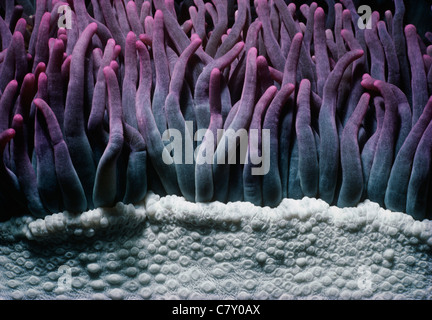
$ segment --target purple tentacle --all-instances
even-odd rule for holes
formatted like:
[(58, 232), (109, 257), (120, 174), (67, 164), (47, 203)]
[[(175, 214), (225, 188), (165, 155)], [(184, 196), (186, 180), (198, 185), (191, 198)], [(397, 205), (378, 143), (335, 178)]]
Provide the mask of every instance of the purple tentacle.
[(355, 50), (347, 53), (338, 61), (334, 69), (330, 74), (327, 80), (324, 88), (323, 101), (319, 116), (319, 133), (321, 141), (320, 144), (320, 171), (319, 190), (320, 198), (329, 203), (333, 202), (335, 194), (337, 181), (337, 174), (339, 166), (339, 137), (336, 125), (336, 114), (337, 90), (345, 70), (350, 64), (363, 55), (363, 50)]
[(131, 31), (128, 34), (126, 38), (126, 44), (124, 61), (125, 67), (124, 75), (124, 79), (122, 87), (122, 103), (124, 114), (124, 118), (126, 123), (137, 129), (137, 124), (135, 108), (135, 104), (136, 92), (138, 77), (137, 60), (136, 47), (135, 45), (136, 41), (136, 37), (135, 33)]
[(412, 91), (412, 105), (413, 117), (412, 121), (413, 125), (417, 122), (427, 102), (429, 97), (428, 92), (426, 74), (424, 67), (422, 56), (419, 46), (419, 43), (417, 37), (416, 29), (413, 25), (409, 25), (405, 28), (405, 32), (407, 41), (408, 56), (411, 68), (411, 75), (412, 79), (411, 83)]
[(258, 0), (257, 14), (259, 18), (262, 23), (262, 27), (264, 42), (268, 55), (273, 66), (274, 67), (279, 70), (283, 70), (285, 63), (285, 59), (281, 51), (278, 43), (276, 39), (271, 26), (270, 15), (270, 10), (268, 4), (266, 0)]
[(296, 121), (296, 131), (298, 143), (299, 160), (298, 161), (298, 172), (300, 180), (300, 185), (305, 196), (310, 197), (315, 197), (318, 193), (319, 170), (318, 159), (318, 155), (314, 132), (311, 126), (311, 96), (311, 89), (309, 80), (306, 79), (301, 81), (297, 98), (298, 104), (298, 111)]
[(294, 84), (287, 84), (280, 89), (271, 103), (267, 110), (262, 128), (265, 130), (269, 130), (270, 138), (270, 148), (268, 157), (270, 162), (269, 169), (270, 171), (265, 175), (263, 175), (263, 205), (273, 207), (279, 204), (282, 199), (282, 185), (279, 170), (278, 156), (279, 148), (278, 136), (279, 126), (279, 120), (282, 109), (295, 89)]
[(84, 84), (82, 80), (85, 75), (85, 71), (84, 60), (87, 49), (92, 37), (96, 32), (97, 27), (96, 23), (91, 23), (80, 36), (74, 49), (70, 65), (70, 73), (65, 105), (64, 124), (65, 140), (68, 146), (71, 158), (79, 177), (85, 191), (89, 208), (93, 207), (92, 197), (95, 174), (95, 165), (90, 145), (85, 130), (84, 107)]
[(169, 85), (170, 77), (167, 58), (165, 49), (164, 26), (164, 15), (159, 9), (155, 14), (153, 33), (153, 54), (156, 78), (156, 82), (152, 102), (152, 108), (155, 120), (160, 133), (163, 134), (167, 127), (164, 103), (169, 91)]
[(54, 113), (63, 132), (64, 114), (64, 87), (63, 78), (61, 73), (61, 69), (63, 60), (63, 56), (65, 48), (63, 41), (59, 40), (55, 40), (54, 44), (51, 49), (47, 67), (46, 71), (48, 79), (48, 94), (49, 96), (47, 101), (52, 107)]
[(358, 137), (359, 129), (367, 112), (370, 98), (369, 93), (364, 93), (352, 115), (346, 124), (342, 134), (340, 151), (341, 153), (342, 183), (337, 204), (342, 207), (349, 207), (354, 206), (359, 203), (363, 194), (364, 186), (362, 167)]
[(77, 213), (85, 211), (87, 208), (87, 202), (85, 193), (73, 164), (66, 144), (63, 138), (60, 126), (51, 108), (42, 99), (35, 99), (34, 102), (37, 108), (37, 112), (44, 116), (53, 151), (55, 168), (55, 172), (62, 196), (62, 202), (66, 210)]
[(269, 165), (267, 156), (269, 155), (269, 144), (265, 144), (263, 151), (262, 139), (263, 135), (262, 130), (262, 125), (267, 109), (277, 93), (277, 89), (275, 86), (271, 86), (266, 90), (258, 101), (255, 107), (254, 112), (249, 131), (249, 140), (247, 161), (245, 164), (243, 174), (244, 200), (257, 205), (262, 205), (263, 198), (262, 189), (262, 174), (267, 171), (266, 165)]
[(218, 135), (217, 131), (223, 127), (223, 121), (221, 111), (221, 90), (220, 86), (221, 78), (221, 73), (219, 69), (216, 68), (212, 70), (210, 78), (209, 92), (210, 110), (211, 115), (209, 127), (206, 131), (202, 139), (202, 142), (197, 151), (197, 154), (195, 170), (195, 186), (196, 190), (195, 199), (196, 202), (207, 202), (212, 200), (214, 193), (214, 188), (212, 166), (213, 157), (212, 157), (218, 142)]
[(16, 168), (16, 174), (22, 191), (27, 201), (28, 208), (33, 215), (37, 217), (44, 217), (48, 212), (44, 207), (38, 191), (37, 182), (37, 178), (27, 152), (27, 144), (24, 129), (24, 118), (19, 114), (14, 116), (12, 123), (12, 128), (15, 130), (16, 134), (14, 138), (13, 149), (13, 158)]
[(135, 34), (137, 36), (144, 33), (144, 31), (143, 24), (141, 24), (140, 19), (138, 15), (138, 9), (136, 3), (132, 1), (129, 1), (126, 6), (126, 9), (128, 20), (132, 30)]
[(105, 67), (103, 71), (106, 79), (108, 95), (109, 119), (109, 142), (100, 160), (96, 171), (93, 194), (93, 202), (96, 207), (112, 206), (115, 204), (117, 191), (117, 167), (116, 169), (117, 160), (123, 147), (124, 138), (123, 133), (122, 111), (120, 91), (117, 77), (114, 71), (111, 67)]
[(137, 92), (137, 111), (138, 127), (145, 140), (148, 147), (148, 154), (166, 192), (170, 194), (180, 194), (180, 190), (177, 181), (176, 167), (169, 164), (171, 157), (168, 151), (165, 147), (162, 140), (153, 115), (151, 109), (151, 84), (152, 78), (150, 57), (147, 49), (142, 42), (138, 41), (136, 44), (140, 59), (140, 69), (139, 84)]
[(239, 42), (228, 52), (223, 56), (215, 60), (211, 63), (205, 67), (197, 80), (194, 92), (195, 104), (195, 109), (198, 129), (204, 129), (208, 128), (210, 117), (208, 98), (208, 92), (209, 80), (211, 72), (214, 68), (223, 69), (229, 65), (240, 53), (244, 47), (244, 42)]
[(325, 16), (323, 8), (318, 8), (315, 12), (314, 35), (315, 61), (316, 60), (317, 86), (317, 90), (318, 94), (322, 97), (324, 87), (326, 80), (330, 73), (330, 66), (329, 59), (327, 51), (326, 39), (324, 27), (325, 23)]

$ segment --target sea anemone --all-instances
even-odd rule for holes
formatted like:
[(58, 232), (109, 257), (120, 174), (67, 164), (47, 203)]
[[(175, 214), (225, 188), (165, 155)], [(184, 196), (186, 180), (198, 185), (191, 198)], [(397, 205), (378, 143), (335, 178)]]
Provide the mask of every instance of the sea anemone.
[[(403, 26), (404, 3), (397, 0), (395, 15), (380, 22), (377, 11), (370, 15), (370, 28), (361, 20), (351, 1), (334, 5), (335, 21), (326, 21), (324, 10), (315, 4), (300, 7), (305, 20), (295, 18), (295, 6), (281, 1), (255, 1), (257, 17), (253, 20), (249, 1), (238, 1), (237, 19), (228, 31), (227, 2), (216, 2), (214, 7), (201, 1), (190, 7), (190, 19), (179, 25), (173, 3), (160, 1), (149, 3), (99, 0), (92, 3), (93, 17), (88, 12), (84, 0), (70, 2), (73, 7), (59, 1), (37, 1), (33, 29), (26, 48), (27, 24), (22, 15), (23, 7), (7, 1), (2, 27), (1, 101), (2, 131), (2, 218), (7, 219), (13, 214), (31, 214), (37, 217), (64, 211), (79, 213), (99, 207), (112, 207), (116, 202), (137, 203), (145, 197), (148, 188), (161, 195), (179, 195), (190, 201), (249, 201), (256, 205), (275, 207), (285, 198), (316, 197), (341, 207), (352, 207), (367, 198), (390, 210), (406, 212), (421, 220), (431, 212), (429, 180), (431, 146), (429, 142), (431, 61), (425, 44), (420, 43), (414, 25)], [(253, 177), (252, 154), (257, 154), (267, 161), (268, 171)], [(228, 130), (249, 132), (248, 154), (241, 152), (238, 135), (230, 139)], [(59, 9), (66, 6), (65, 19), (70, 19), (70, 29), (59, 27)], [(182, 140), (171, 146), (165, 139), (172, 130), (179, 130)], [(252, 128), (261, 133), (255, 150), (251, 150)], [(269, 130), (269, 140), (262, 141), (262, 129)], [(232, 158), (220, 164), (220, 156)], [(206, 23), (206, 12), (210, 13), (211, 23)], [(333, 33), (325, 26), (334, 25)], [(166, 163), (171, 156), (177, 161)], [(240, 155), (231, 156), (237, 149)]]
[[(414, 24), (404, 25), (404, 2), (395, 0), (395, 12), (387, 11), (382, 21), (377, 11), (361, 17), (352, 0), (328, 1), (326, 10), (315, 3), (298, 7), (280, 0), (237, 1), (233, 17), (234, 2), (225, 0), (208, 2), (197, 0), (188, 9), (188, 17), (180, 21), (178, 4), (170, 0), (137, 1), (109, 0), (54, 0), (20, 1), (8, 0), (2, 3), (0, 69), (0, 220), (7, 221), (12, 218), (29, 216), (34, 223), (26, 230), (28, 239), (57, 229), (67, 234), (64, 224), (53, 222), (61, 212), (85, 224), (87, 212), (119, 206), (119, 212), (159, 196), (178, 196), (198, 205), (242, 202), (265, 210), (283, 205), (287, 199), (298, 200), (316, 198), (341, 209), (356, 207), (364, 201), (376, 203), (382, 208), (411, 215), (416, 221), (432, 217), (432, 47), (425, 43), (431, 34), (419, 35)], [(183, 216), (152, 215), (155, 220), (187, 220)], [(353, 230), (365, 226), (350, 215)], [(223, 223), (213, 216), (209, 225)], [(222, 224), (237, 225), (229, 219)], [(46, 221), (42, 228), (37, 221)]]

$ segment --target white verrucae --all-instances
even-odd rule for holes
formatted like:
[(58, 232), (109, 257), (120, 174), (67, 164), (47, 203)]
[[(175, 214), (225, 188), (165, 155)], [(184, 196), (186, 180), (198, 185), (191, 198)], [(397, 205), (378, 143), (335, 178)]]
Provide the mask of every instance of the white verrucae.
[(226, 298), (245, 299), (432, 299), (432, 273), (430, 252), (432, 245), (432, 220), (415, 221), (411, 216), (382, 209), (377, 204), (367, 201), (354, 208), (342, 209), (330, 206), (321, 200), (306, 198), (299, 200), (286, 199), (275, 209), (257, 207), (245, 202), (200, 204), (188, 202), (177, 196), (160, 197), (150, 192), (143, 202), (135, 206), (118, 203), (113, 209), (96, 209), (77, 216), (65, 212), (38, 219), (27, 217), (16, 218), (0, 224), (0, 299), (151, 299), (162, 298), (201, 299)]

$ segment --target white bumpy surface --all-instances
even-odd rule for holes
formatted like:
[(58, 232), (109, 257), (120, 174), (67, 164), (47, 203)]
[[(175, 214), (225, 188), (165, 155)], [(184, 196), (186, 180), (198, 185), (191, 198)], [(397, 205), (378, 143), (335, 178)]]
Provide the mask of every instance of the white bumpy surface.
[(245, 202), (197, 204), (186, 202), (183, 198), (174, 196), (160, 197), (149, 193), (145, 200), (136, 206), (119, 204), (114, 208), (93, 210), (74, 217), (66, 212), (39, 219), (27, 217), (16, 218), (0, 224), (0, 299), (344, 299), (432, 299), (432, 221), (416, 221), (406, 214), (387, 211), (368, 201), (355, 208), (342, 209), (330, 206), (321, 200), (305, 198), (301, 200), (284, 200), (277, 209), (259, 208)]

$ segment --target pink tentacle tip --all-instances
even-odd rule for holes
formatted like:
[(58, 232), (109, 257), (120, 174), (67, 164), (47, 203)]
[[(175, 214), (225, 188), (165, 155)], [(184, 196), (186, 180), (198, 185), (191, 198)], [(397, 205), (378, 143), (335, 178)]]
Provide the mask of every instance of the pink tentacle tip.
[(293, 43), (295, 41), (301, 41), (299, 42), (303, 41), (304, 36), (303, 33), (299, 32), (297, 33), (296, 33), (293, 39)]
[(360, 49), (353, 51), (355, 52), (355, 56), (358, 57), (362, 57), (364, 55), (364, 51)]
[(417, 31), (416, 27), (414, 25), (410, 24), (408, 24), (405, 28), (405, 33), (407, 36), (416, 35)]
[(97, 23), (95, 22), (93, 22), (89, 24), (90, 29), (92, 32), (96, 32), (98, 28)]
[[(240, 50), (244, 50), (243, 49), (245, 45), (246, 44), (242, 41), (240, 41), (237, 45), (236, 43), (236, 47)], [(257, 49), (255, 47), (251, 47), (253, 48)]]
[(134, 7), (136, 9), (137, 8), (135, 2), (133, 1), (128, 1), (127, 6), (128, 7)]
[(202, 40), (200, 39), (198, 34), (195, 33), (191, 35), (191, 42), (194, 41), (198, 40), (196, 39)]
[(375, 80), (373, 83), (374, 86), (379, 90), (381, 90), (386, 87), (386, 86), (385, 82), (384, 82), (380, 80)]
[(342, 29), (341, 32), (342, 37), (345, 38), (349, 35), (350, 31), (346, 29)]
[[(111, 61), (110, 65), (104, 68), (104, 70), (103, 70), (105, 75), (108, 75), (106, 74), (110, 72), (111, 69), (114, 73), (118, 74), (119, 65), (118, 64), (116, 61)], [(110, 70), (105, 70), (107, 68)]]
[(38, 98), (35, 98), (34, 101), (34, 103), (37, 109), (43, 112), (44, 108), (44, 104), (42, 99)]
[(324, 9), (322, 7), (318, 7), (315, 12), (315, 16), (320, 16), (320, 17), (325, 15)]
[(8, 140), (10, 140), (14, 138), (16, 133), (16, 131), (12, 128), (10, 128), (5, 131), (8, 138)]
[(13, 126), (16, 128), (21, 128), (23, 125), (24, 120), (22, 115), (20, 114), (16, 114), (13, 118)]
[(218, 68), (217, 68), (213, 68), (211, 72), (211, 78), (217, 77), (219, 76), (220, 78), (221, 72)]
[(260, 63), (267, 63), (267, 59), (263, 56), (261, 55), (257, 57), (257, 64)]
[(0, 155), (2, 155), (7, 144), (14, 138), (16, 133), (14, 129), (10, 128), (8, 129), (7, 129), (1, 133), (0, 134)]
[(162, 19), (164, 18), (164, 14), (163, 14), (162, 10), (158, 10), (160, 9), (156, 10), (156, 11), (154, 19)]

